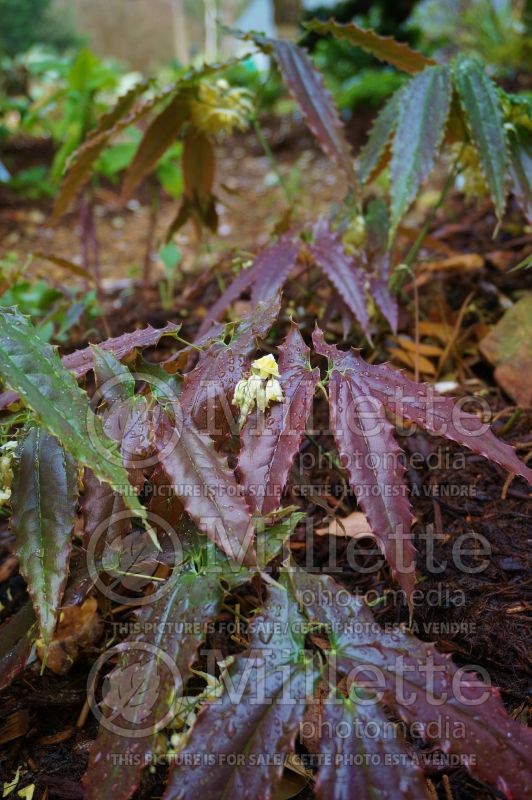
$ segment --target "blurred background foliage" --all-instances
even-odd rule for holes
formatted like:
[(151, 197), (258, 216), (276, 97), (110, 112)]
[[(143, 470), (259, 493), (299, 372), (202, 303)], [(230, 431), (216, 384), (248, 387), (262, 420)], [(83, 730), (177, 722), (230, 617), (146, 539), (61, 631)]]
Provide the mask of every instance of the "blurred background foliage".
[[(405, 75), (346, 42), (309, 33), (304, 22), (315, 17), (355, 23), (395, 38), (445, 62), (459, 50), (478, 54), (504, 89), (531, 98), (531, 11), (525, 0), (321, 0), (69, 0), (0, 0), (0, 204), (9, 210), (25, 206), (30, 224), (42, 224), (48, 215), (70, 157), (120, 96), (148, 77), (147, 97), (176, 81), (189, 67), (239, 57), (222, 75), (229, 86), (247, 89), (251, 99), (249, 120), (255, 139), (261, 136), (260, 121), (266, 119), (270, 131), (287, 130), (302, 114), (289, 96), (272, 61), (253, 46), (228, 33), (226, 29), (257, 30), (271, 36), (286, 37), (304, 46), (321, 72), (345, 120), (352, 144), (359, 148), (378, 109), (405, 80)], [(0, 300), (14, 304), (39, 321), (39, 336), (59, 342), (82, 318), (86, 326), (96, 312), (97, 300), (94, 292), (83, 292), (74, 302), (69, 291), (26, 279), (27, 260), (13, 251), (7, 235), (5, 249), (0, 254)], [(183, 141), (177, 140), (164, 150), (153, 173), (144, 179), (139, 195), (130, 202), (150, 208), (144, 265), (149, 266), (159, 208), (165, 199), (186, 196)], [(91, 205), (95, 190), (110, 190), (117, 199), (121, 177), (133, 161), (146, 127), (146, 121), (125, 127), (98, 156), (84, 200)], [(179, 248), (170, 241), (157, 251), (165, 276), (163, 304), (170, 304), (182, 257)], [(297, 197), (306, 155), (302, 153), (282, 182), (288, 198)], [(273, 159), (268, 181), (279, 179)], [(525, 106), (517, 106), (517, 114), (526, 115)]]
[(0, 29), (0, 56), (15, 57), (25, 52), (35, 44), (48, 45), (61, 50), (74, 45), (80, 41), (80, 36), (76, 34), (73, 20), (67, 8), (60, 8), (50, 0), (0, 0), (0, 18), (2, 22)]
[[(267, 34), (291, 37), (307, 48), (323, 75), (345, 119), (366, 115), (368, 120), (405, 79), (404, 75), (344, 41), (321, 37), (304, 29), (304, 21), (316, 17), (356, 23), (403, 41), (445, 61), (459, 50), (472, 52), (484, 58), (492, 74), (510, 91), (530, 94), (531, 25), (529, 4), (522, 0), (348, 0), (340, 2), (301, 0), (90, 0), (0, 0), (0, 148), (0, 182), (16, 194), (34, 200), (53, 197), (69, 158), (105, 110), (146, 74), (153, 78), (154, 90), (178, 78), (186, 65), (241, 56), (248, 46), (229, 34), (224, 27), (261, 30)], [(265, 56), (254, 54), (226, 70), (225, 77), (231, 84), (246, 87), (253, 94), (258, 114), (297, 114), (274, 68)], [(140, 140), (140, 131), (132, 126), (99, 159), (96, 173), (113, 184), (131, 160)], [(183, 190), (179, 164), (180, 142), (174, 148), (165, 154), (156, 173), (164, 191), (175, 197)], [(44, 161), (26, 150), (26, 158), (21, 158), (20, 140), (26, 144), (33, 139), (50, 150)]]

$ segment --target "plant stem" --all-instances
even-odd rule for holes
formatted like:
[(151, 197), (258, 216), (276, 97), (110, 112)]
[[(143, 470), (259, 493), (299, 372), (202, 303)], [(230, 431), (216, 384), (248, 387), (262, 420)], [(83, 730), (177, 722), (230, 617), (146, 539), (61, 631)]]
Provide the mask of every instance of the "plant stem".
[(402, 287), (407, 275), (412, 273), (410, 269), (415, 261), (438, 211), (445, 201), (453, 185), (459, 170), (458, 165), (464, 148), (462, 147), (445, 182), (437, 202), (431, 209), (417, 237), (403, 262), (409, 269), (392, 275), (393, 287), (394, 291), (399, 291)]
[(152, 184), (150, 188), (151, 197), (147, 236), (146, 241), (146, 248), (144, 258), (142, 284), (143, 288), (149, 287), (151, 280), (152, 254), (155, 235), (157, 224), (159, 209), (159, 188)]
[(431, 209), (418, 235), (404, 261), (407, 266), (411, 267), (417, 257), (425, 238), (428, 233), (438, 211), (443, 204), (455, 180), (455, 170), (453, 169), (447, 178), (441, 193), (436, 204)]
[(96, 290), (103, 326), (107, 336), (110, 336), (110, 329), (104, 309), (104, 297), (101, 279), (99, 256), (99, 248), (94, 219), (94, 207), (92, 193), (89, 188), (81, 197), (80, 206), (80, 233), (81, 241), (82, 261), (84, 269), (94, 275)]
[(257, 118), (253, 117), (251, 121), (253, 127), (259, 141), (270, 163), (272, 169), (276, 176), (289, 204), (292, 204), (292, 198), (291, 193), (287, 184), (279, 169), (277, 160), (266, 138)]

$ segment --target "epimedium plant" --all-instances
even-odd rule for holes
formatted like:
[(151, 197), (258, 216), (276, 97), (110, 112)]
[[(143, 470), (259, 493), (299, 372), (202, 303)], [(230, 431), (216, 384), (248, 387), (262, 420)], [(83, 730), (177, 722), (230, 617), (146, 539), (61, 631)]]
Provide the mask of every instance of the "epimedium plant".
[[(398, 306), (396, 294), (418, 256), (435, 213), (459, 175), (465, 192), (478, 197), (490, 193), (499, 224), (504, 216), (509, 187), (527, 217), (531, 215), (532, 179), (530, 161), (532, 123), (528, 99), (508, 94), (494, 84), (479, 60), (468, 56), (458, 56), (449, 64), (439, 64), (404, 44), (351, 23), (346, 25), (315, 20), (305, 24), (312, 33), (335, 36), (367, 51), (411, 77), (389, 100), (377, 117), (355, 167), (337, 112), (318, 72), (303, 49), (289, 42), (273, 40), (258, 34), (236, 34), (254, 42), (259, 48), (275, 58), (289, 90), (299, 104), (308, 125), (324, 152), (335, 162), (347, 178), (348, 192), (344, 206), (328, 221), (320, 220), (308, 230), (291, 230), (278, 240), (251, 268), (243, 270), (207, 313), (204, 326), (224, 312), (231, 302), (250, 289), (253, 303), (280, 289), (291, 274), (317, 267), (332, 283), (340, 298), (339, 306), (345, 332), (354, 316), (368, 339), (371, 333), (368, 300), (375, 303), (394, 332), (397, 328)], [(400, 223), (435, 166), (444, 146), (451, 166), (439, 200), (429, 214), (402, 263), (392, 269), (393, 246)], [(389, 166), (389, 209), (371, 196), (371, 183)]]
[[(446, 129), (456, 131), (462, 147), (477, 147), (498, 215), (504, 211), (508, 165), (500, 94), (475, 61), (438, 66), (402, 45), (355, 27), (311, 22), (310, 28), (343, 36), (415, 75), (381, 114), (357, 169), (345, 140), (337, 112), (307, 54), (294, 44), (251, 35), (258, 47), (273, 55), (319, 144), (345, 173), (350, 190), (345, 207), (334, 219), (287, 231), (259, 254), (209, 310), (193, 344), (182, 341), (177, 325), (135, 331), (64, 356), (38, 338), (30, 321), (15, 308), (0, 309), (0, 377), (6, 386), (0, 408), (12, 408), (17, 450), (10, 444), (2, 458), (3, 502), (10, 501), (17, 554), (32, 600), (8, 621), (1, 686), (22, 671), (35, 639), (42, 662), (51, 666), (54, 642), (66, 609), (85, 604), (96, 594), (139, 609), (129, 635), (97, 659), (89, 679), (90, 704), (101, 725), (84, 779), (86, 798), (130, 798), (141, 782), (144, 768), (159, 757), (171, 765), (164, 798), (246, 796), (272, 798), (287, 758), (302, 746), (315, 755), (314, 792), (323, 799), (348, 796), (430, 797), (415, 743), (457, 757), (473, 776), (512, 799), (531, 792), (526, 770), (532, 751), (529, 731), (508, 716), (496, 690), (402, 628), (382, 630), (367, 604), (328, 577), (298, 568), (285, 545), (304, 515), (281, 502), (314, 408), (325, 397), (339, 462), (395, 579), (410, 602), (416, 581), (411, 509), (395, 427), (405, 422), (455, 441), (531, 482), (532, 472), (479, 417), (386, 364), (369, 364), (357, 350), (341, 351), (318, 326), (306, 341), (294, 323), (279, 344), (280, 291), (295, 270), (318, 270), (330, 281), (347, 310), (371, 337), (367, 300), (373, 297), (392, 328), (397, 326), (397, 304), (389, 288), (390, 259), (387, 245), (434, 163)], [(202, 225), (214, 225), (212, 135), (250, 115), (249, 97), (210, 80), (219, 67), (206, 65), (159, 93), (139, 84), (102, 118), (68, 165), (53, 216), (57, 220), (89, 179), (94, 165), (113, 137), (153, 113), (124, 178), (125, 197), (181, 136), (186, 193), (172, 229), (192, 218)], [(208, 634), (222, 609), (230, 607), (240, 626), (236, 654), (202, 670), (204, 653), (214, 650)], [(372, 150), (374, 162), (368, 176), (388, 159), (390, 138), (393, 142), (390, 223), (380, 204), (368, 203), (359, 185)], [(162, 364), (151, 362), (140, 353), (166, 336), (180, 344)], [(235, 322), (219, 322), (232, 302), (250, 291), (252, 311)], [(77, 563), (75, 523), (81, 506), (85, 565)], [(415, 134), (406, 140), (401, 120), (410, 111), (416, 120)], [(316, 737), (304, 736), (305, 724), (320, 720), (324, 730)], [(503, 153), (490, 152), (496, 141), (503, 141)], [(404, 101), (395, 121), (389, 110)], [(19, 402), (27, 411), (16, 417)]]
[[(495, 85), (478, 59), (459, 55), (449, 64), (439, 64), (408, 46), (355, 25), (313, 20), (305, 25), (313, 34), (331, 35), (363, 49), (411, 77), (380, 111), (356, 165), (344, 135), (341, 120), (320, 74), (303, 48), (258, 34), (232, 33), (249, 41), (274, 58), (286, 84), (323, 151), (346, 176), (348, 188), (345, 204), (332, 222), (350, 255), (355, 255), (364, 272), (348, 268), (348, 282), (321, 259), (319, 265), (336, 285), (340, 280), (342, 300), (368, 333), (361, 280), (368, 286), (392, 328), (396, 327), (397, 305), (385, 287), (390, 278), (389, 252), (399, 225), (435, 165), (444, 146), (451, 168), (438, 207), (459, 174), (465, 191), (476, 196), (489, 192), (500, 224), (504, 215), (509, 186), (526, 214), (531, 214), (530, 138), (531, 134), (530, 109), (526, 99), (508, 94)], [(97, 162), (116, 137), (151, 115), (137, 148), (125, 170), (121, 198), (129, 198), (142, 179), (160, 168), (162, 156), (182, 140), (183, 197), (177, 213), (166, 234), (167, 242), (188, 221), (216, 232), (215, 160), (214, 145), (216, 138), (246, 125), (256, 117), (250, 92), (233, 87), (217, 76), (234, 61), (190, 71), (160, 92), (149, 81), (139, 83), (102, 117), (67, 166), (50, 223), (57, 221), (89, 180)], [(390, 173), (390, 218), (380, 224), (378, 237), (366, 235), (370, 226), (376, 231), (368, 187), (388, 165)], [(404, 263), (411, 268), (427, 233), (435, 208), (429, 215)], [(144, 283), (150, 278), (147, 268)]]
[[(229, 61), (221, 65), (209, 65), (187, 72), (162, 90), (151, 80), (140, 80), (102, 115), (67, 162), (49, 223), (53, 225), (66, 213), (75, 195), (81, 198), (83, 257), (85, 271), (92, 270), (99, 286), (98, 244), (94, 218), (91, 185), (98, 174), (117, 180), (119, 173), (124, 174), (121, 199), (125, 202), (143, 179), (147, 179), (151, 194), (151, 210), (142, 277), (145, 286), (151, 281), (151, 262), (159, 204), (160, 186), (172, 197), (182, 197), (179, 209), (167, 233), (167, 241), (190, 219), (200, 233), (203, 227), (213, 231), (217, 229), (216, 199), (213, 192), (215, 168), (214, 138), (246, 125), (253, 108), (252, 96), (247, 90), (233, 87), (223, 79), (215, 76), (236, 62)], [(151, 112), (152, 118), (142, 135), (138, 127)]]
[(381, 37), (352, 23), (344, 25), (314, 20), (306, 24), (309, 29), (318, 33), (332, 35), (371, 52), (381, 60), (412, 76), (406, 85), (400, 88), (384, 106), (375, 122), (368, 141), (360, 154), (359, 177), (364, 184), (374, 178), (390, 163), (391, 237), (414, 199), (422, 184), (430, 175), (443, 144), (454, 147), (454, 167), (482, 175), (475, 185), (483, 184), (491, 196), (499, 223), (503, 217), (509, 185), (526, 214), (530, 214), (531, 185), (529, 164), (530, 136), (530, 110), (526, 99), (506, 93), (494, 84), (479, 58), (459, 55), (448, 64), (441, 65), (389, 37)]
[[(366, 794), (401, 786), (401, 798), (430, 796), (404, 730), (396, 722), (421, 724), (421, 739), (461, 758), (473, 775), (513, 798), (527, 794), (525, 769), (531, 746), (527, 730), (506, 716), (497, 692), (406, 631), (384, 632), (365, 603), (325, 576), (312, 575), (294, 565), (283, 545), (303, 515), (281, 508), (282, 495), (308, 423), (316, 392), (327, 392), (333, 433), (344, 470), (396, 579), (409, 597), (415, 582), (410, 509), (393, 426), (385, 411), (456, 441), (531, 481), (532, 473), (505, 444), (449, 398), (435, 398), (429, 386), (413, 382), (386, 364), (374, 365), (327, 342), (321, 329), (314, 331), (312, 353), (294, 324), (278, 348), (279, 358), (255, 356), (276, 324), (280, 298), (269, 299), (237, 323), (215, 323), (190, 346), (185, 344), (161, 366), (149, 362), (137, 353), (166, 336), (179, 338), (176, 326), (136, 331), (63, 357), (36, 337), (30, 321), (13, 308), (0, 313), (0, 375), (13, 392), (2, 403), (16, 402), (15, 391), (31, 413), (20, 432), (13, 469), (12, 522), (21, 569), (27, 581), (35, 613), (16, 614), (17, 638), (3, 658), (4, 686), (24, 665), (34, 638), (45, 664), (62, 604), (83, 602), (105, 574), (144, 575), (148, 565), (168, 565), (164, 524), (176, 533), (173, 570), (153, 596), (131, 584), (121, 585), (122, 600), (134, 597), (140, 608), (134, 633), (114, 650), (97, 709), (101, 725), (84, 780), (87, 798), (130, 797), (140, 782), (144, 766), (158, 755), (172, 763), (165, 798), (188, 797), (200, 790), (213, 799), (243, 787), (261, 797), (270, 797), (303, 723), (318, 712), (327, 723), (344, 721), (352, 732), (348, 740), (320, 736), (317, 754), (323, 757), (314, 788), (318, 797), (337, 797), (348, 779)], [(255, 586), (256, 602), (242, 618), (246, 649), (222, 667), (226, 678), (215, 691), (187, 694), (187, 686), (208, 628), (232, 592), (245, 585)], [(82, 469), (85, 545), (95, 556), (96, 569), (68, 575)], [(353, 755), (390, 752), (396, 756), (392, 766), (353, 770)], [(144, 536), (140, 561), (120, 559), (129, 537)], [(280, 387), (266, 403), (258, 402), (265, 385), (250, 381), (253, 375), (263, 381), (274, 378)], [(97, 385), (92, 398), (77, 383), (92, 371)], [(256, 387), (255, 402), (243, 402), (242, 381)], [(379, 731), (376, 741), (363, 733), (370, 719)], [(463, 736), (444, 733), (460, 722)], [(169, 486), (163, 501), (153, 487)], [(156, 543), (146, 556), (146, 536)], [(261, 763), (260, 753), (277, 756)]]
[(209, 64), (185, 74), (162, 90), (157, 90), (150, 81), (141, 81), (119, 99), (117, 104), (101, 117), (97, 125), (73, 156), (66, 168), (51, 219), (52, 224), (65, 213), (73, 199), (83, 188), (90, 178), (97, 160), (116, 137), (152, 113), (151, 119), (125, 172), (122, 193), (124, 199), (130, 196), (142, 179), (156, 168), (165, 152), (181, 138), (183, 142), (184, 203), (172, 227), (174, 231), (192, 215), (210, 227), (215, 227), (212, 188), (214, 159), (211, 140), (213, 136), (243, 126), (252, 110), (251, 95), (247, 90), (234, 88), (221, 79), (207, 81), (235, 62), (231, 61), (221, 65)]
[[(200, 334), (206, 331), (211, 323), (227, 311), (231, 303), (250, 290), (252, 304), (274, 298), (294, 274), (311, 273), (314, 267), (330, 281), (335, 291), (334, 303), (339, 302), (345, 329), (350, 330), (352, 320), (356, 319), (367, 338), (371, 338), (370, 314), (368, 302), (372, 297), (392, 329), (396, 331), (398, 319), (398, 305), (396, 296), (389, 289), (390, 262), (386, 252), (387, 214), (381, 203), (375, 201), (368, 206), (366, 219), (363, 223), (362, 239), (366, 239), (365, 253), (356, 247), (357, 259), (353, 256), (352, 238), (359, 236), (356, 221), (342, 232), (322, 217), (308, 229), (293, 229), (264, 249), (251, 266), (242, 270), (207, 312), (200, 328)], [(358, 245), (362, 243), (361, 238), (356, 238)]]

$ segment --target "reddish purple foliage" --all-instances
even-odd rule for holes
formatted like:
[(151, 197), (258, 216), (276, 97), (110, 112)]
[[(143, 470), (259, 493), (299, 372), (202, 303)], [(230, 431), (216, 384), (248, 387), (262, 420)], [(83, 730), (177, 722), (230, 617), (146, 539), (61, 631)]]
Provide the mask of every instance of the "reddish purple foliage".
[(339, 235), (331, 229), (326, 219), (322, 218), (312, 227), (313, 241), (308, 247), (316, 264), (325, 274), (333, 284), (337, 291), (352, 313), (359, 322), (363, 331), (369, 338), (369, 318), (365, 302), (365, 273), (355, 265), (354, 259), (346, 253)]
[(238, 322), (228, 343), (220, 339), (214, 342), (201, 354), (197, 366), (185, 375), (183, 392), (180, 398), (181, 404), (201, 431), (209, 433), (217, 442), (225, 438), (236, 428), (236, 414), (232, 404), (232, 398), (235, 386), (249, 368), (251, 355), (255, 350), (257, 340), (265, 337), (277, 318), (280, 307), (280, 298), (277, 296), (259, 304), (249, 315)]
[(400, 449), (393, 436), (393, 428), (385, 414), (386, 408), (398, 417), (417, 423), (432, 433), (449, 438), (498, 463), (507, 469), (532, 481), (532, 471), (519, 460), (511, 447), (500, 440), (475, 416), (462, 411), (453, 399), (438, 396), (430, 385), (413, 382), (402, 373), (386, 364), (372, 365), (364, 361), (356, 351), (344, 352), (326, 343), (322, 330), (315, 329), (313, 340), (316, 351), (330, 359), (333, 367), (329, 384), (332, 428), (339, 452), (358, 500), (401, 586), (410, 594), (414, 585), (414, 552), (410, 537), (411, 516), (404, 480)]
[(319, 377), (319, 370), (310, 368), (310, 350), (305, 344), (297, 328), (293, 325), (280, 349), (279, 363), (280, 381), (285, 399), (284, 403), (275, 403), (267, 413), (266, 418), (257, 411), (248, 418), (241, 432), (241, 447), (238, 465), (238, 472), (250, 507), (266, 515), (280, 506), (281, 495), (288, 478), (289, 470), (298, 451), (312, 407), (315, 387)]

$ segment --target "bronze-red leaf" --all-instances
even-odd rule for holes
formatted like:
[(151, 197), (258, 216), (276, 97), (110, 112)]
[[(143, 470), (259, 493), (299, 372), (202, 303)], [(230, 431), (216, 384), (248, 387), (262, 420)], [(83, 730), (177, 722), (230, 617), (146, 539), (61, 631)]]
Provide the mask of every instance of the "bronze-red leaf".
[(249, 417), (241, 432), (241, 448), (238, 465), (238, 471), (250, 507), (265, 515), (278, 508), (291, 465), (298, 452), (311, 410), (316, 383), (319, 379), (319, 370), (310, 368), (310, 350), (305, 344), (297, 327), (292, 326), (284, 342), (279, 348), (280, 354), (279, 363), (280, 381), (285, 399), (283, 403), (275, 403), (264, 415), (257, 411)]

